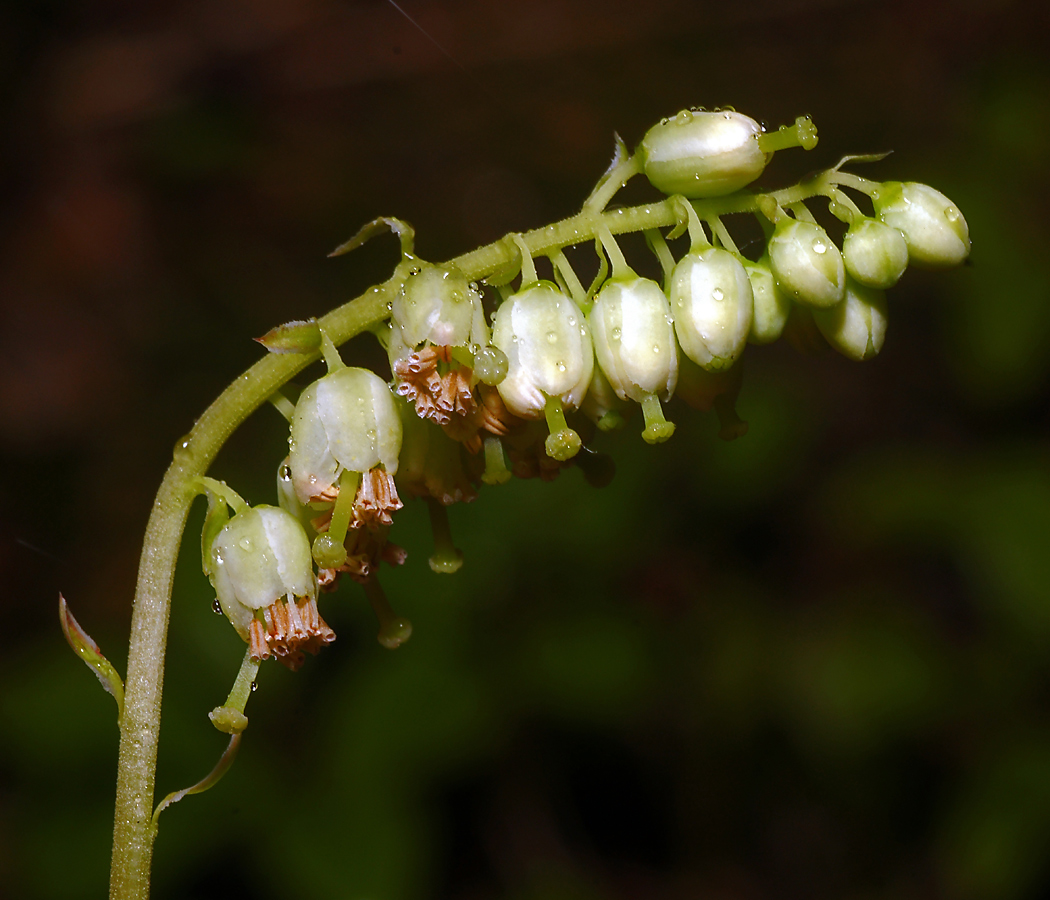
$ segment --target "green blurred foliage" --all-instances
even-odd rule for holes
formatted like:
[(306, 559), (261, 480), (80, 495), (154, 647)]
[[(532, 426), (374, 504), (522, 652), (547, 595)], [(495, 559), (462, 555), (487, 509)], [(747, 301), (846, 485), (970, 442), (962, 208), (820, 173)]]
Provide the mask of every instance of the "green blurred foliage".
[[(350, 583), (322, 602), (339, 640), (297, 673), (264, 666), (238, 761), (220, 786), (165, 811), (155, 854), (155, 897), (548, 898), (915, 898), (1037, 900), (1050, 892), (1050, 595), (1048, 179), (1047, 16), (1018, 3), (578, 3), (416, 3), (407, 6), (455, 63), (386, 3), (172, 2), (145, 5), (21, 2), (0, 11), (0, 97), (11, 137), (1, 147), (0, 305), (4, 616), (0, 680), (0, 895), (27, 898), (98, 897), (106, 886), (117, 738), (112, 700), (63, 644), (55, 613), (58, 590), (121, 672), (135, 569), (150, 501), (176, 442), (208, 402), (261, 352), (249, 339), (281, 322), (319, 314), (388, 274), (396, 251), (382, 241), (333, 262), (323, 255), (376, 214), (398, 215), (417, 226), (419, 251), (434, 260), (574, 212), (608, 161), (614, 130), (633, 143), (653, 121), (684, 106), (730, 104), (774, 125), (811, 112), (822, 133), (814, 153), (779, 154), (762, 183), (780, 185), (850, 152), (899, 151), (863, 175), (931, 182), (965, 211), (974, 241), (972, 265), (950, 273), (909, 272), (890, 296), (890, 331), (882, 356), (864, 365), (776, 346), (749, 350), (739, 411), (751, 424), (746, 438), (723, 444), (713, 418), (670, 405), (679, 432), (658, 448), (639, 441), (637, 419), (596, 445), (617, 460), (616, 480), (596, 492), (572, 469), (553, 482), (512, 482), (449, 512), (466, 564), (454, 577), (432, 575), (425, 508), (409, 502), (392, 531), (410, 558), (383, 579), (394, 608), (414, 621), (413, 639), (396, 653), (381, 649), (364, 596)], [(244, 650), (199, 575), (200, 507), (191, 515), (173, 602), (157, 796), (197, 781), (226, 745), (205, 716), (225, 696)], [(213, 470), (254, 502), (271, 502), (286, 433), (277, 413), (264, 408), (230, 441)], [(345, 347), (346, 359), (383, 366), (372, 341)]]

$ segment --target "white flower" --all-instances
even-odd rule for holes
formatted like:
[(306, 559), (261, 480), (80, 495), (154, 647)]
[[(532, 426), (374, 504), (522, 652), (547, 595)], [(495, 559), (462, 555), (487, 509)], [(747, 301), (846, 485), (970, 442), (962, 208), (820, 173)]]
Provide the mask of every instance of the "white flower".
[(261, 505), (236, 514), (217, 534), (206, 551), (205, 569), (214, 587), (219, 604), (240, 636), (247, 641), (253, 658), (259, 661), (275, 654), (292, 669), (302, 662), (302, 650), (314, 652), (336, 637), (319, 615), (316, 606), (317, 583), (313, 571), (310, 544), (301, 524), (293, 515), (277, 507)]
[(334, 499), (340, 475), (345, 470), (362, 474), (382, 464), (389, 476), (396, 474), (402, 430), (393, 395), (385, 382), (369, 370), (347, 367), (335, 371), (308, 386), (300, 397), (292, 417), (289, 460), (295, 492), (303, 504), (316, 499)]
[(715, 371), (729, 368), (744, 349), (752, 322), (754, 304), (752, 287), (744, 267), (732, 253), (721, 248), (709, 247), (704, 250), (687, 254), (676, 265), (671, 278), (670, 298), (675, 330), (684, 353), (692, 360), (706, 369)]
[(606, 283), (600, 291), (588, 316), (596, 355), (600, 367), (619, 398), (642, 402), (645, 396), (655, 394), (666, 401), (673, 392), (677, 379), (678, 359), (673, 322), (669, 301), (660, 286), (652, 280), (636, 277), (624, 280), (614, 279)]
[(547, 397), (556, 398), (567, 408), (576, 409), (583, 400), (593, 370), (593, 351), (589, 332), (579, 307), (554, 284), (541, 281), (508, 298), (498, 309), (494, 317), (492, 342), (508, 357), (508, 373), (498, 386), (499, 394), (510, 412), (524, 418), (536, 419), (544, 416)]

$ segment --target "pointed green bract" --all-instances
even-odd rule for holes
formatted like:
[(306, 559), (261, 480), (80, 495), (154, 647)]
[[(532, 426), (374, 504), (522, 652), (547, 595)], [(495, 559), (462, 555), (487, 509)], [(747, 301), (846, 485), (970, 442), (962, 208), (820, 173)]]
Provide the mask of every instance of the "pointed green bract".
[(113, 666), (103, 654), (97, 644), (81, 627), (70, 611), (63, 595), (59, 594), (59, 611), (61, 626), (66, 639), (73, 650), (97, 676), (104, 689), (114, 697), (118, 708), (118, 724), (122, 716), (124, 703), (124, 685), (122, 679)]

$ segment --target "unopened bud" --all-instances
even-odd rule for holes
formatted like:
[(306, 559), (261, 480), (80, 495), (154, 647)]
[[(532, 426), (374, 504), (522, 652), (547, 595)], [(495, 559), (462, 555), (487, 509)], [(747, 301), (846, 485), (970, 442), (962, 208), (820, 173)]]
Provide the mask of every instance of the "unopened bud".
[(751, 327), (753, 315), (753, 293), (747, 273), (738, 259), (729, 251), (713, 246), (701, 251), (689, 253), (680, 260), (672, 273), (670, 298), (675, 328), (683, 353), (706, 370), (715, 371), (729, 368), (743, 351)]
[(756, 262), (744, 262), (744, 267), (751, 284), (754, 300), (754, 311), (748, 341), (754, 344), (766, 344), (774, 342), (781, 336), (791, 309), (791, 300), (777, 285), (769, 266), (768, 255)]
[(885, 289), (894, 286), (905, 271), (909, 256), (907, 243), (899, 230), (875, 219), (865, 217), (855, 220), (846, 233), (843, 243), (843, 258), (846, 270), (858, 283), (875, 288)]
[(469, 340), (475, 313), (475, 305), (480, 299), (479, 293), (458, 270), (431, 264), (425, 264), (408, 275), (392, 303), (391, 314), (392, 320), (399, 329), (403, 343), (412, 350), (425, 341), (438, 346), (453, 346), (465, 344)]
[(777, 226), (768, 246), (770, 267), (778, 286), (793, 299), (800, 303), (819, 308), (833, 306), (843, 299), (845, 287), (845, 272), (841, 253), (822, 227), (810, 222), (790, 219), (785, 217)]
[(845, 297), (842, 303), (830, 308), (812, 310), (813, 318), (819, 330), (831, 346), (849, 358), (858, 361), (866, 360), (875, 356), (883, 346), (887, 323), (887, 309), (885, 295), (882, 290), (861, 285), (851, 279), (847, 279)]
[(970, 241), (967, 224), (960, 210), (942, 193), (924, 184), (892, 182), (882, 185), (871, 197), (879, 220), (902, 233), (907, 244), (910, 262), (922, 268), (943, 268), (959, 264), (969, 255)]
[(674, 117), (657, 124), (646, 133), (639, 148), (645, 174), (654, 187), (667, 195), (680, 194), (690, 198), (721, 196), (732, 192), (754, 181), (762, 172), (772, 154), (763, 152), (756, 137), (763, 131), (756, 121), (742, 114), (730, 111), (710, 112), (683, 110)]

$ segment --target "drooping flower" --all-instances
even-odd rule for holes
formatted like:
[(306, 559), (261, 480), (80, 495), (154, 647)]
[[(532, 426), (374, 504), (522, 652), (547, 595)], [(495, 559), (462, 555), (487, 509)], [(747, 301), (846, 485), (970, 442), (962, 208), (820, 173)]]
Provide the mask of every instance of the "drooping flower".
[(204, 554), (204, 568), (215, 590), (219, 604), (240, 636), (247, 641), (253, 660), (264, 660), (274, 655), (290, 669), (297, 669), (303, 662), (303, 650), (315, 653), (336, 636), (320, 616), (317, 607), (317, 583), (314, 577), (309, 542), (301, 524), (293, 515), (277, 507), (261, 505), (238, 512), (215, 534)]

